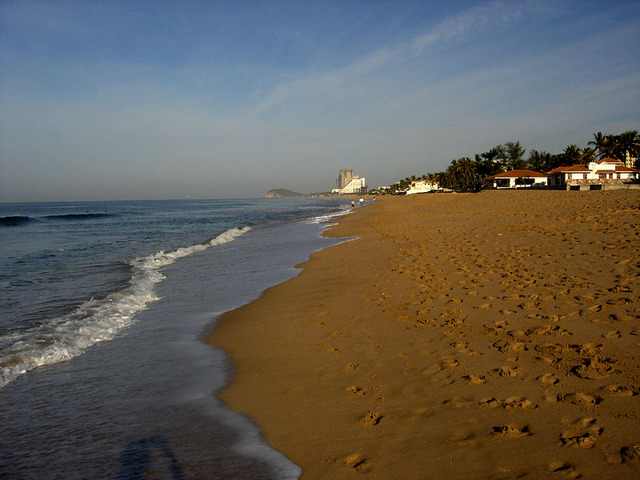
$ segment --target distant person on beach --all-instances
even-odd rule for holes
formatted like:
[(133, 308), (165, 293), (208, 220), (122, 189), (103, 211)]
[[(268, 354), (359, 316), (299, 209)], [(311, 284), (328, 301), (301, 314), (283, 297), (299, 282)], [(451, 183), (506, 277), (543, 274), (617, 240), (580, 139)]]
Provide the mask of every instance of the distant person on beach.
[(351, 207), (354, 208), (355, 208), (355, 200), (352, 200), (351, 203)]
[(360, 207), (363, 207), (364, 205), (364, 200), (362, 197), (359, 199), (359, 203)]

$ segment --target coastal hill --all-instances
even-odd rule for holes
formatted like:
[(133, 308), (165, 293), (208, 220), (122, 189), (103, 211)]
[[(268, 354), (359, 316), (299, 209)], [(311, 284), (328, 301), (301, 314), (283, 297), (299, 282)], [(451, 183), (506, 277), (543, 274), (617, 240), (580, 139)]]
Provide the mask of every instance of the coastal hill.
[(265, 198), (297, 198), (306, 197), (307, 195), (302, 194), (285, 189), (270, 189), (265, 196)]

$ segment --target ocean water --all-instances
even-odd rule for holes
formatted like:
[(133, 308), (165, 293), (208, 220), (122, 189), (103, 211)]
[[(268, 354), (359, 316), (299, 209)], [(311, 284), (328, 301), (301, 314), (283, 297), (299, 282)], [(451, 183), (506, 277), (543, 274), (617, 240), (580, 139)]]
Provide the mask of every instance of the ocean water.
[(264, 442), (258, 428), (247, 418), (226, 408), (215, 395), (232, 379), (233, 364), (225, 352), (205, 344), (203, 340), (221, 314), (256, 299), (264, 289), (297, 275), (296, 265), (306, 260), (310, 253), (338, 242), (321, 236), (326, 221), (348, 211), (347, 201), (336, 199), (253, 199), (83, 203), (0, 204), (0, 478), (31, 479), (157, 478), (178, 479), (286, 479), (300, 476), (299, 468)]

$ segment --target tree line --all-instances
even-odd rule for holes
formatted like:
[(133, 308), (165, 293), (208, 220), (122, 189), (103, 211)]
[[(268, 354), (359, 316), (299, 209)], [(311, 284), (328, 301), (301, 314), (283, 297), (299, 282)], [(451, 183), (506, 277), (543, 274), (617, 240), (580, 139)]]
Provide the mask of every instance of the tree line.
[(593, 140), (589, 141), (587, 147), (581, 148), (574, 144), (567, 146), (562, 153), (554, 154), (543, 151), (531, 150), (525, 160), (526, 151), (518, 141), (500, 144), (483, 153), (476, 154), (474, 159), (464, 157), (453, 160), (444, 172), (429, 173), (420, 177), (414, 176), (408, 177), (389, 187), (390, 193), (406, 191), (416, 180), (426, 180), (437, 184), (441, 187), (458, 191), (479, 191), (487, 178), (506, 171), (527, 169), (543, 173), (548, 172), (558, 167), (584, 164), (605, 158), (613, 158), (624, 162), (628, 156), (635, 160), (634, 168), (640, 168), (640, 136), (637, 130), (631, 130), (618, 135), (610, 135), (599, 132), (593, 134)]

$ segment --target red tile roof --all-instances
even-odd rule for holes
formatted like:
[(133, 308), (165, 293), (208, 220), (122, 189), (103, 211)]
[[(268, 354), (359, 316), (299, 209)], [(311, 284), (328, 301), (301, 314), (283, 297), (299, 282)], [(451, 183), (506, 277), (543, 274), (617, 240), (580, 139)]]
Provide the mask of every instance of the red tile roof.
[(624, 166), (625, 165), (616, 165), (615, 170), (615, 172), (640, 172), (640, 170)]
[(610, 163), (623, 164), (623, 162), (619, 160), (611, 158), (612, 157), (606, 157), (596, 162), (599, 164), (606, 163)]
[(553, 173), (570, 172), (588, 172), (590, 171), (585, 165), (581, 164), (577, 165), (569, 166), (564, 166), (558, 167), (548, 172), (549, 174)]
[(541, 177), (546, 178), (546, 174), (530, 170), (511, 170), (513, 171), (504, 172), (488, 178), (522, 178)]

